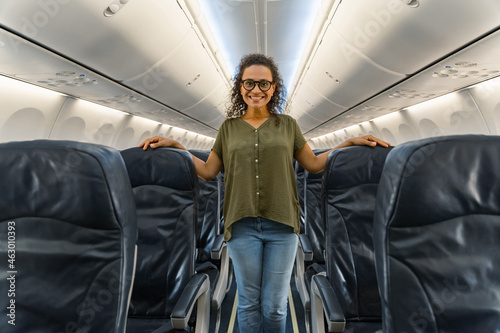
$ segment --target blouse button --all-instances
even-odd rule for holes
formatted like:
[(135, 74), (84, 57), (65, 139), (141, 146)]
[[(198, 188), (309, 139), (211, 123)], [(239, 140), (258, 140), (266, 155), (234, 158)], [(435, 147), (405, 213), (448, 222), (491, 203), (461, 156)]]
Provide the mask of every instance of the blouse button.
[(258, 159), (255, 159), (256, 164), (258, 161)]

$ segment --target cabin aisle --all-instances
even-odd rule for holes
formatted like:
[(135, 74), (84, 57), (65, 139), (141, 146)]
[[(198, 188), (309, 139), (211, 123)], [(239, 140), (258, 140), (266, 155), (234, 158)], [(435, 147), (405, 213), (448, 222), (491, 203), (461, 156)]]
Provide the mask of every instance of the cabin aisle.
[[(289, 302), (287, 320), (287, 333), (305, 333), (306, 331), (304, 321), (304, 310), (295, 286), (294, 279), (292, 275), (290, 286)], [(236, 294), (237, 289), (234, 279), (230, 290), (223, 301), (221, 309), (221, 321), (219, 333), (239, 333), (238, 324), (236, 318)], [(212, 313), (210, 325), (210, 333), (215, 333), (216, 319), (216, 313)]]

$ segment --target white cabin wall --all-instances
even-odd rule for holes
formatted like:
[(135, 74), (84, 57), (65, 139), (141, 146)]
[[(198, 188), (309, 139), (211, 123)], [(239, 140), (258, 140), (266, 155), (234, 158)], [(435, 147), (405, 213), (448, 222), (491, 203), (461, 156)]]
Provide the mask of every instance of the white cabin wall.
[(179, 128), (166, 125), (162, 125), (159, 131), (156, 135), (165, 137), (176, 140), (188, 149), (201, 150), (210, 150), (212, 147), (215, 139), (195, 133), (184, 130)]
[(119, 112), (115, 110), (82, 100), (75, 99), (71, 97), (66, 97), (65, 102), (59, 114), (54, 123), (52, 132), (49, 138), (56, 140), (69, 140), (101, 144), (109, 146), (114, 146), (113, 144), (116, 140), (119, 130), (126, 118), (126, 114)]
[(492, 135), (500, 135), (500, 78), (496, 78), (474, 86), (469, 89), (469, 92), (480, 110), (488, 127), (489, 131)]
[(0, 103), (1, 107), (0, 118), (0, 142), (29, 140), (40, 139), (49, 139), (53, 125), (66, 99), (63, 95), (15, 80), (0, 76)]
[(159, 123), (149, 120), (144, 118), (128, 115), (120, 130), (113, 146), (114, 147), (120, 150), (138, 146), (141, 142), (150, 137), (155, 135), (160, 125)]
[(370, 134), (377, 137), (381, 137), (371, 122), (363, 122), (363, 123), (340, 130), (308, 141), (310, 146), (314, 149), (324, 149), (331, 148), (335, 147), (339, 145), (350, 138)]
[(500, 78), (496, 78), (457, 92), (451, 93), (411, 107), (376, 118), (370, 121), (325, 135), (308, 141), (312, 149), (320, 149), (334, 147), (348, 138), (369, 134), (374, 135), (394, 145), (398, 145), (410, 141), (431, 137), (447, 135), (475, 134), (498, 135), (500, 126)]

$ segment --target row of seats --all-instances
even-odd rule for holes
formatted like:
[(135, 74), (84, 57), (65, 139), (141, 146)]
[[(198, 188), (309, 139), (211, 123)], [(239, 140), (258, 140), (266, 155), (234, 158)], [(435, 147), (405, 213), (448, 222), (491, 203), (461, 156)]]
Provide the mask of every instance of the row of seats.
[(0, 324), (0, 332), (102, 332), (157, 333), (178, 330), (190, 331), (190, 326), (195, 326), (195, 332), (208, 332), (211, 307), (218, 310), (230, 283), (228, 254), (220, 234), (221, 187), (216, 178), (215, 183), (198, 182), (191, 156), (188, 152), (170, 148), (148, 149), (132, 148), (120, 152), (105, 146), (67, 141), (36, 140), (27, 142), (8, 142), (0, 145), (0, 161), (2, 197), (0, 201), (0, 252), (6, 254), (0, 265), (0, 304), (3, 309)]
[[(330, 291), (341, 297), (326, 297), (337, 302), (335, 310), (342, 319), (331, 318), (328, 327), (329, 331), (342, 331), (347, 320), (347, 330), (359, 326), (358, 322), (363, 322), (364, 332), (374, 332), (381, 327), (380, 302), (376, 281), (371, 237), (373, 225), (372, 221), (378, 182), (387, 155), (393, 148), (359, 146), (336, 150), (329, 155), (325, 171), (319, 174), (304, 173), (302, 182), (306, 188), (304, 202), (306, 214), (304, 233), (300, 235), (299, 248), (297, 252), (297, 261), (306, 260), (302, 265), (298, 263), (296, 267), (304, 266), (304, 271), (297, 270), (297, 276), (303, 276), (303, 280), (296, 277), (297, 286), (306, 314), (306, 327), (309, 332), (309, 313), (312, 313), (313, 332), (324, 332), (322, 312), (312, 308), (316, 306), (332, 308), (333, 304), (321, 304), (314, 296), (318, 289), (317, 284), (333, 281)], [(319, 155), (325, 150), (315, 151)], [(369, 325), (373, 330), (366, 330)]]
[[(324, 248), (325, 272), (310, 276), (310, 290), (301, 291), (311, 299), (302, 298), (304, 307), (309, 300), (313, 333), (329, 331), (334, 332), (384, 333), (423, 332), (427, 333), (486, 332), (500, 332), (500, 258), (496, 253), (500, 236), (500, 183), (497, 176), (500, 165), (500, 136), (465, 135), (432, 138), (410, 142), (391, 149), (363, 147), (350, 147), (331, 152), (323, 177), (321, 200), (321, 220), (305, 220), (306, 224), (324, 224)], [(302, 244), (297, 254), (305, 258), (314, 258), (306, 253), (307, 245)], [(306, 270), (297, 273), (306, 275)], [(307, 267), (307, 260), (302, 266)]]

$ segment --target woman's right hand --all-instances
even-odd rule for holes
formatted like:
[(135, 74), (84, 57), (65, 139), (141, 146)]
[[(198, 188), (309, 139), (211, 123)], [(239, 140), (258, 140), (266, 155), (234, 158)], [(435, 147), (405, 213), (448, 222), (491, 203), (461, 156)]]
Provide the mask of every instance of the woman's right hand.
[(154, 136), (143, 141), (143, 142), (138, 146), (143, 148), (143, 150), (147, 150), (148, 147), (154, 148), (163, 147), (172, 147), (185, 150), (185, 149), (178, 141), (171, 139), (159, 136)]

